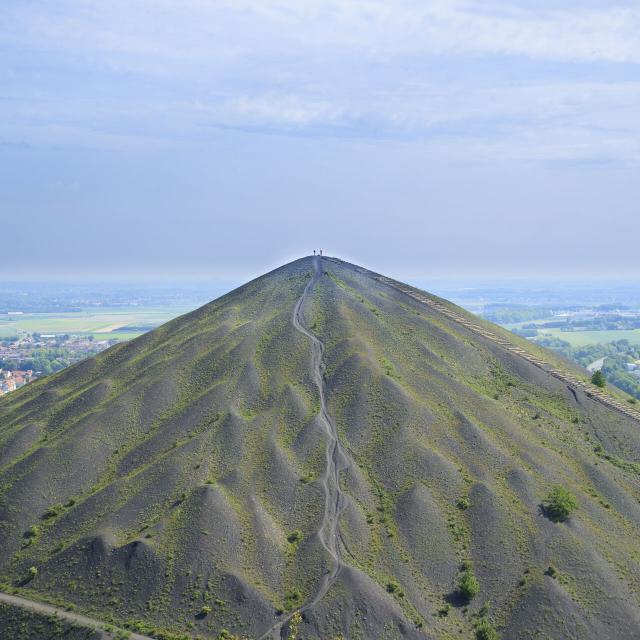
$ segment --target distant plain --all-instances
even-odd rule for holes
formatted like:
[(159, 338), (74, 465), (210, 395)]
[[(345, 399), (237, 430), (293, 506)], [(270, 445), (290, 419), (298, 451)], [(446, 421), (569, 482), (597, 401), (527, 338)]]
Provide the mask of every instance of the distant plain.
[(604, 344), (619, 340), (628, 340), (630, 344), (640, 345), (640, 330), (602, 330), (580, 331), (563, 331), (560, 329), (548, 328), (539, 331), (539, 335), (548, 335), (565, 341), (569, 343), (574, 347), (579, 347), (591, 344)]
[(0, 338), (15, 337), (19, 331), (44, 334), (92, 336), (96, 340), (116, 340), (121, 341), (133, 339), (141, 334), (193, 309), (193, 305), (167, 305), (165, 306), (153, 306), (85, 308), (77, 312), (27, 313), (19, 315), (0, 315)]

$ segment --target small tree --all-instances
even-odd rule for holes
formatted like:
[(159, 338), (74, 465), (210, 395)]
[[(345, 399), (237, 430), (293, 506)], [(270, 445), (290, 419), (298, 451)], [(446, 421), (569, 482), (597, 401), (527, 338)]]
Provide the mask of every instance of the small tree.
[(603, 388), (606, 386), (606, 378), (604, 374), (601, 370), (596, 370), (593, 374), (591, 378), (591, 382), (598, 387)]
[(549, 518), (555, 522), (564, 522), (569, 516), (579, 505), (575, 495), (568, 489), (560, 485), (556, 485), (542, 503), (544, 511)]
[(465, 600), (469, 601), (475, 597), (480, 591), (480, 586), (478, 581), (471, 570), (472, 569), (465, 569), (461, 575), (458, 584), (458, 589), (460, 594)]
[(499, 635), (491, 623), (486, 617), (482, 617), (478, 622), (475, 627), (476, 640), (499, 640)]

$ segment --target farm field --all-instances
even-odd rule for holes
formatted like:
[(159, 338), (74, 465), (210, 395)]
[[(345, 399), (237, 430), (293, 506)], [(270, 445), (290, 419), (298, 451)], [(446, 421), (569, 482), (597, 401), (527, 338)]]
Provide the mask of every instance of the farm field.
[(192, 310), (192, 306), (163, 306), (159, 307), (144, 307), (126, 308), (118, 307), (86, 308), (79, 312), (41, 313), (27, 313), (17, 316), (0, 315), (0, 339), (15, 336), (21, 331), (44, 334), (93, 336), (95, 340), (116, 339), (120, 341), (132, 339), (169, 320)]
[(547, 322), (557, 320), (557, 317), (551, 316), (544, 318), (512, 323), (497, 323), (510, 331), (514, 329), (520, 329), (525, 326), (532, 325), (542, 325)]
[(579, 347), (591, 344), (605, 344), (613, 341), (622, 340), (628, 340), (630, 344), (640, 345), (640, 330), (622, 330), (568, 331), (562, 331), (559, 329), (551, 328), (549, 329), (539, 330), (538, 335), (551, 336), (565, 341), (575, 347)]

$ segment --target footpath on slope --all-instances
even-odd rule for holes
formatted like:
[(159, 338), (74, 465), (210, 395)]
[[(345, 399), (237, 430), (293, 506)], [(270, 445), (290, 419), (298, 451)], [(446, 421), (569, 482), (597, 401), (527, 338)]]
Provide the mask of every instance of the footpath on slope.
[[(0, 602), (47, 616), (55, 616), (60, 619), (79, 626), (100, 631), (113, 639), (118, 633), (122, 634), (131, 640), (154, 640), (148, 636), (138, 634), (121, 629), (112, 624), (103, 622), (41, 602), (30, 600), (21, 596), (7, 594), (0, 592)], [(105, 631), (108, 629), (113, 629), (113, 631)]]
[[(314, 257), (314, 273), (295, 306), (292, 319), (293, 327), (309, 339), (312, 347), (311, 362), (314, 380), (318, 389), (320, 401), (320, 410), (318, 418), (324, 427), (327, 436), (326, 447), (326, 466), (321, 482), (325, 496), (325, 507), (323, 517), (317, 535), (321, 544), (331, 559), (332, 566), (321, 578), (316, 594), (296, 611), (303, 613), (320, 602), (336, 581), (345, 565), (342, 560), (342, 554), (339, 529), (339, 519), (347, 502), (340, 486), (340, 473), (350, 466), (349, 459), (341, 444), (335, 423), (328, 411), (326, 399), (325, 368), (323, 359), (324, 345), (304, 324), (303, 311), (304, 303), (322, 272), (320, 265), (321, 257)], [(270, 637), (285, 637), (285, 627), (296, 612), (292, 612), (274, 625), (260, 637), (260, 640)]]
[(571, 389), (575, 391), (579, 390), (592, 399), (635, 420), (640, 422), (640, 411), (634, 410), (622, 401), (602, 390), (589, 384), (566, 371), (561, 371), (552, 365), (485, 327), (471, 320), (467, 317), (449, 308), (444, 304), (405, 284), (364, 268), (347, 263), (335, 258), (324, 258), (339, 264), (344, 264), (354, 268), (359, 272), (387, 285), (426, 305), (469, 330), (513, 353), (565, 383)]

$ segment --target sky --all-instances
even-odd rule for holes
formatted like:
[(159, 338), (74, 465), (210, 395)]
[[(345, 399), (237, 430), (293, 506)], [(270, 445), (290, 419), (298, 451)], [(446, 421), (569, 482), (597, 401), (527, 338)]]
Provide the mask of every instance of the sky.
[(0, 240), (3, 278), (212, 278), (242, 280), (322, 247), (324, 251), (403, 279), (640, 277), (640, 7), (637, 1), (555, 0), (218, 0), (10, 0), (0, 3)]

